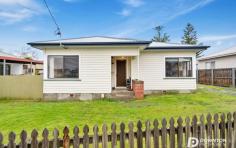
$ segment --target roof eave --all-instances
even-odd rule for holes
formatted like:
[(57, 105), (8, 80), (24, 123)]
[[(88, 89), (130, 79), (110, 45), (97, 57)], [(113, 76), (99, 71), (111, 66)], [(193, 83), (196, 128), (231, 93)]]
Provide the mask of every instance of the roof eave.
[(123, 46), (121, 45), (147, 45), (151, 43), (150, 41), (145, 41), (141, 42), (125, 42), (121, 43), (107, 42), (98, 42), (100, 43), (95, 42), (79, 43), (38, 43), (34, 42), (28, 43), (27, 44), (34, 47), (35, 46), (58, 46), (62, 45), (67, 46), (100, 46), (111, 45), (115, 46), (119, 45)]
[(176, 49), (181, 50), (181, 49), (186, 50), (205, 50), (211, 46), (191, 46), (193, 47), (185, 46), (178, 46), (170, 47), (172, 46), (168, 47), (148, 47), (144, 49), (147, 50), (164, 50), (162, 49), (172, 50)]

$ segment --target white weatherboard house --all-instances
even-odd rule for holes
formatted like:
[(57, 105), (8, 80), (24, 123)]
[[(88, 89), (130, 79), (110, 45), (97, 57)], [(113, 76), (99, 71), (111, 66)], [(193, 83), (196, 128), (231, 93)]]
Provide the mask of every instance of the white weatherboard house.
[(44, 54), (44, 76), (43, 91), (45, 99), (53, 98), (60, 99), (74, 98), (85, 99), (103, 98), (110, 94), (115, 90), (126, 87), (130, 81), (136, 79), (144, 81), (144, 89), (146, 94), (154, 92), (167, 91), (177, 91), (196, 90), (196, 53), (201, 50), (205, 50), (209, 46), (203, 46), (176, 44), (154, 42), (120, 38), (102, 37), (86, 37), (82, 38), (47, 41), (35, 42), (27, 43), (33, 47), (43, 50)]
[(198, 59), (198, 69), (217, 69), (232, 68), (236, 68), (236, 46), (235, 46), (228, 49), (212, 54), (205, 56), (202, 57)]

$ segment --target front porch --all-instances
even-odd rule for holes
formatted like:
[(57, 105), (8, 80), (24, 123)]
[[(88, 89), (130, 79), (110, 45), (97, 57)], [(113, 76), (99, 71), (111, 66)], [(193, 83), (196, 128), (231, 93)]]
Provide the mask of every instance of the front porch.
[(128, 90), (132, 90), (132, 80), (137, 79), (139, 79), (139, 56), (112, 56), (111, 63), (112, 67), (111, 68), (112, 88), (112, 90), (120, 88), (127, 88)]

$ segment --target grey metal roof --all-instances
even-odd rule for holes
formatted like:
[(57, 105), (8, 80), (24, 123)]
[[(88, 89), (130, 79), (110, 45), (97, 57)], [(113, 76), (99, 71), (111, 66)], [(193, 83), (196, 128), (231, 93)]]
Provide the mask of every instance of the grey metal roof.
[(205, 56), (202, 57), (198, 59), (199, 61), (204, 60), (215, 58), (224, 57), (229, 56), (236, 55), (236, 46), (230, 48), (223, 50), (223, 51), (212, 54)]

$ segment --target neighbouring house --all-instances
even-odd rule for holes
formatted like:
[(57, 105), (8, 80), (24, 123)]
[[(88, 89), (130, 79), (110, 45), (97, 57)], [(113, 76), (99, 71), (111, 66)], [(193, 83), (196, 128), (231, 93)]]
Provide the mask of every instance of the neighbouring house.
[(24, 75), (29, 74), (34, 75), (38, 75), (42, 74), (43, 70), (43, 63), (42, 61), (27, 59), (21, 58), (4, 52), (0, 51), (0, 75)]
[(165, 43), (119, 38), (105, 37), (101, 37), (89, 37), (69, 39), (35, 42), (27, 43), (31, 46), (42, 50), (44, 54), (44, 74), (43, 91), (45, 99), (71, 99), (69, 98), (90, 99), (107, 97), (111, 94), (122, 88), (131, 87), (132, 80), (142, 80), (144, 83), (144, 88), (145, 94), (154, 93), (164, 91), (191, 91), (196, 89), (196, 53), (200, 51), (208, 48), (208, 46), (189, 45)]
[(198, 59), (198, 69), (217, 69), (232, 68), (236, 68), (236, 46), (216, 53), (205, 56), (202, 57)]

